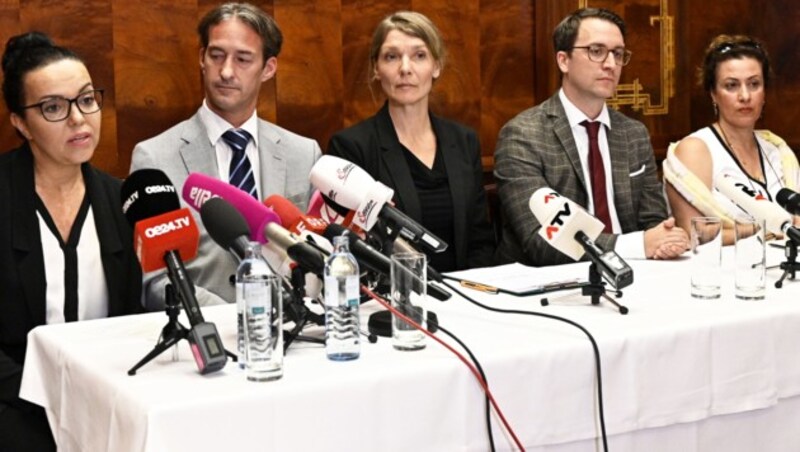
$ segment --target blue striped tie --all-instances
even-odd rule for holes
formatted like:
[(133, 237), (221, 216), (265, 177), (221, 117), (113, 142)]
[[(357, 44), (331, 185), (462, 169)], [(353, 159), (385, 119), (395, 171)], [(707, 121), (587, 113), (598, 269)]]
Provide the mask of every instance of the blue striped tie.
[(235, 186), (249, 194), (258, 200), (258, 196), (252, 166), (245, 152), (247, 145), (252, 136), (246, 131), (242, 129), (232, 129), (225, 132), (222, 136), (223, 140), (227, 143), (233, 152), (229, 172), (229, 180), (230, 184)]

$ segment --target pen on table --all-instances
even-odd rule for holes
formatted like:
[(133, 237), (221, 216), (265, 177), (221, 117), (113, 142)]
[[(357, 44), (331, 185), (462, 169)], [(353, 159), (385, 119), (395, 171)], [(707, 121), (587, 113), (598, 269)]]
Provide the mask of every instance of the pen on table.
[(528, 290), (515, 293), (516, 295), (521, 296), (535, 295), (552, 292), (560, 290), (565, 290), (582, 287), (587, 284), (576, 279), (571, 279), (569, 280), (558, 281), (534, 287)]
[(459, 280), (461, 286), (467, 288), (484, 292), (488, 293), (497, 294), (500, 290), (496, 287), (491, 286), (471, 281), (465, 280)]

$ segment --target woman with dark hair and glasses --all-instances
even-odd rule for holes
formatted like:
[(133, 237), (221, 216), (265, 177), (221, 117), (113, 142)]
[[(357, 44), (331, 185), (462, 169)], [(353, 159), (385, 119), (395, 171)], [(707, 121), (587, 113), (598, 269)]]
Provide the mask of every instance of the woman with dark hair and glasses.
[(678, 225), (687, 230), (692, 216), (717, 216), (723, 219), (723, 244), (733, 244), (733, 222), (746, 214), (730, 200), (713, 188), (717, 179), (723, 177), (732, 177), (751, 188), (754, 193), (773, 200), (782, 186), (796, 191), (800, 180), (797, 158), (783, 140), (768, 131), (755, 130), (756, 123), (760, 119), (765, 102), (765, 92), (770, 80), (770, 63), (768, 55), (762, 44), (748, 36), (720, 35), (713, 39), (706, 51), (703, 65), (698, 70), (699, 82), (709, 94), (716, 117), (715, 123), (691, 134), (669, 149), (664, 164), (664, 174), (669, 184), (665, 184), (668, 200)]
[(46, 35), (34, 32), (12, 37), (7, 43), (2, 59), (3, 93), (12, 124), (24, 141), (21, 146), (0, 156), (0, 450), (56, 450), (43, 408), (18, 398), (29, 331), (37, 326), (140, 312), (141, 272), (132, 244), (132, 231), (122, 214), (120, 202), (120, 181), (92, 167), (89, 162), (99, 141), (103, 92), (95, 88), (86, 66), (72, 51), (54, 45)]

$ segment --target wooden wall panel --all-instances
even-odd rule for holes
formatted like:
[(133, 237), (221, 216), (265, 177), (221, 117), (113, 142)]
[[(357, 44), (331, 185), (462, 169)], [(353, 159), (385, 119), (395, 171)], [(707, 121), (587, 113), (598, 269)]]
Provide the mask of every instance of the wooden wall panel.
[[(552, 29), (565, 15), (583, 4), (609, 7), (624, 17), (629, 25), (628, 45), (634, 52), (634, 60), (623, 72), (622, 84), (637, 80), (658, 98), (661, 42), (652, 18), (664, 4), (674, 19), (675, 62), (674, 95), (668, 102), (668, 114), (650, 116), (625, 105), (621, 111), (644, 122), (650, 130), (657, 156), (662, 156), (667, 144), (714, 120), (706, 94), (695, 83), (695, 71), (708, 41), (719, 32), (748, 33), (763, 38), (773, 58), (775, 81), (769, 89), (762, 125), (783, 136), (796, 149), (800, 149), (800, 130), (792, 125), (794, 106), (800, 99), (800, 53), (796, 52), (800, 40), (789, 25), (800, 20), (800, 3), (792, 0), (733, 0), (717, 3), (699, 3), (686, 0), (495, 0), (491, 2), (475, 0), (262, 0), (255, 3), (275, 16), (285, 36), (277, 77), (263, 86), (258, 108), (261, 116), (290, 130), (316, 139), (324, 149), (331, 134), (374, 114), (383, 101), (379, 88), (372, 93), (367, 82), (367, 57), (372, 31), (382, 17), (396, 10), (409, 9), (427, 13), (443, 32), (450, 54), (448, 65), (434, 88), (432, 110), (480, 131), (485, 167), (490, 171), (497, 133), (507, 119), (554, 94), (560, 83), (551, 43)], [(85, 58), (96, 84), (106, 89), (102, 137), (93, 163), (121, 177), (127, 173), (131, 151), (137, 142), (157, 134), (192, 115), (202, 100), (196, 23), (203, 14), (217, 4), (217, 0), (155, 0), (147, 3), (104, 0), (5, 0), (0, 2), (0, 41), (20, 32), (38, 29), (51, 35), (56, 42), (73, 48)], [(20, 143), (8, 121), (4, 106), (0, 106), (0, 151), (14, 147)]]
[(496, 146), (497, 134), (504, 124), (522, 111), (533, 106), (538, 99), (534, 96), (535, 81), (538, 75), (534, 68), (539, 66), (535, 61), (534, 42), (534, 9), (532, 3), (513, 0), (499, 0), (492, 2), (482, 2), (480, 13), (480, 31), (481, 35), (480, 50), (481, 101), (480, 136), (483, 152), (484, 167), (493, 168), (493, 154)]
[[(371, 82), (371, 77), (368, 73), (369, 61), (369, 52), (372, 35), (379, 22), (386, 16), (395, 11), (412, 9), (410, 0), (401, 1), (383, 0), (378, 0), (367, 2), (360, 0), (342, 0), (342, 54), (344, 89), (343, 106), (343, 119), (342, 128), (350, 126), (373, 115), (382, 106), (384, 99), (377, 84)], [(325, 149), (328, 142), (320, 143)]]
[[(193, 114), (202, 102), (202, 92), (200, 84), (199, 49), (196, 27), (198, 14), (197, 2), (189, 0), (159, 0), (151, 3), (146, 9), (136, 2), (119, 2), (114, 4), (114, 79), (116, 83), (116, 101), (117, 121), (124, 126), (118, 127), (117, 145), (122, 157), (117, 174), (125, 174), (130, 166), (130, 155), (136, 143), (156, 135)], [(104, 107), (104, 119), (111, 109)]]
[(446, 45), (448, 55), (446, 64), (439, 79), (435, 83), (431, 96), (430, 107), (435, 113), (448, 118), (457, 118), (461, 122), (477, 130), (480, 130), (480, 100), (481, 94), (480, 51), (480, 21), (478, 3), (453, 1), (445, 2), (434, 2), (423, 0), (412, 1), (412, 9), (426, 15), (438, 27)]
[[(20, 6), (18, 0), (0, 1), (0, 43), (4, 51), (5, 45), (9, 38), (19, 33), (21, 28), (20, 17)], [(0, 153), (15, 147), (21, 143), (20, 139), (17, 136), (14, 128), (9, 123), (7, 109), (4, 102), (0, 102)]]
[(284, 45), (279, 60), (277, 79), (277, 123), (301, 135), (314, 137), (323, 147), (331, 135), (341, 127), (342, 117), (343, 83), (341, 53), (342, 44), (341, 31), (341, 3), (337, 0), (319, 0), (313, 3), (302, 0), (284, 0), (276, 2), (274, 16), (284, 34)]

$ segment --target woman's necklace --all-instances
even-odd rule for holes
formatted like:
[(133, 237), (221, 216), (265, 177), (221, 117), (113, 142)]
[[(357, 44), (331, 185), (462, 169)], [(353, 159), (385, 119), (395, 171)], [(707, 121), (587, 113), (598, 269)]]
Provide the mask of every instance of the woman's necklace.
[[(756, 180), (762, 183), (766, 183), (763, 180), (764, 176), (762, 173), (761, 177), (755, 177), (750, 175), (758, 173), (755, 171), (750, 171), (744, 163), (742, 158), (738, 154), (736, 150), (732, 145), (723, 127), (722, 126), (721, 122), (717, 122), (717, 127), (720, 131), (722, 135), (724, 141), (727, 146), (730, 150), (734, 157), (739, 163), (745, 171), (747, 175), (751, 178)], [(757, 141), (756, 146), (757, 151), (759, 150)], [(760, 152), (756, 152), (760, 156)], [(759, 162), (760, 164), (760, 157)]]

